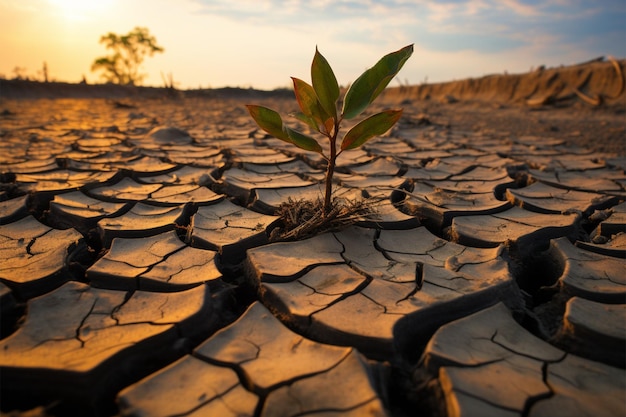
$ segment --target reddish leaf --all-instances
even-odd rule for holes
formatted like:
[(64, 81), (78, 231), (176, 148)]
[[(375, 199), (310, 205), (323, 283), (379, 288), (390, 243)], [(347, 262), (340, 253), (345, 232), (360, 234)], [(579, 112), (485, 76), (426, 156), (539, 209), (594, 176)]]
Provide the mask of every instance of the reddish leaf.
[(315, 129), (322, 133), (324, 130), (326, 120), (330, 118), (323, 109), (320, 104), (317, 96), (312, 86), (300, 79), (292, 77), (294, 88), (294, 92), (299, 105), (304, 115), (315, 121), (316, 124)]
[(246, 105), (250, 114), (260, 128), (264, 130), (271, 135), (286, 142), (292, 143), (291, 139), (283, 127), (283, 123), (280, 114), (273, 110), (262, 106), (254, 105)]

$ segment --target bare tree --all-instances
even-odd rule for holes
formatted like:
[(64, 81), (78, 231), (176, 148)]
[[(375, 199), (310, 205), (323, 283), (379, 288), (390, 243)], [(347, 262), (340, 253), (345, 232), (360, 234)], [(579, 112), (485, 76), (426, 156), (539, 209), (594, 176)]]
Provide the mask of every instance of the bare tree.
[(111, 55), (98, 58), (92, 63), (91, 71), (103, 71), (102, 76), (106, 81), (120, 84), (133, 85), (140, 84), (146, 75), (139, 72), (142, 64), (146, 56), (151, 56), (157, 53), (161, 53), (165, 50), (156, 43), (156, 38), (150, 34), (148, 28), (136, 27), (132, 31), (125, 35), (120, 35), (110, 32), (100, 38), (100, 42), (113, 51)]

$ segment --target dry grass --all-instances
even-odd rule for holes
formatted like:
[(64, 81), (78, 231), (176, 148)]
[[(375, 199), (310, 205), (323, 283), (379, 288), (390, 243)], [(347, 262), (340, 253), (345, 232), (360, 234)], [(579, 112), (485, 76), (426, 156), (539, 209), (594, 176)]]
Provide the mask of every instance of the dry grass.
[(327, 231), (336, 231), (359, 222), (376, 218), (375, 204), (371, 201), (357, 200), (350, 200), (339, 198), (334, 199), (330, 213), (325, 216), (323, 210), (323, 202), (319, 199), (315, 201), (299, 200), (295, 201), (290, 198), (288, 202), (281, 204), (275, 214), (281, 217), (282, 224), (270, 233), (270, 242), (285, 241), (291, 241), (305, 239)]

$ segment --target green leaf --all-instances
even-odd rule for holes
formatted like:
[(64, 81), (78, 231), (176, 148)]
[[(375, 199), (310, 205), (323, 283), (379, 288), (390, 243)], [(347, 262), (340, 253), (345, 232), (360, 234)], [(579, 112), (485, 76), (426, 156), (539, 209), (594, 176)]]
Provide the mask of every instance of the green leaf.
[(370, 139), (376, 136), (384, 134), (386, 132), (398, 121), (402, 114), (402, 110), (389, 110), (373, 115), (365, 119), (350, 129), (344, 137), (340, 148), (343, 150), (355, 149), (362, 145)]
[(302, 112), (294, 112), (296, 113), (291, 113), (290, 116), (294, 117), (299, 120), (303, 122), (313, 129), (316, 130), (318, 129), (317, 123), (310, 117), (306, 115)]
[(292, 77), (294, 88), (294, 92), (299, 105), (304, 115), (315, 121), (316, 125), (313, 127), (321, 133), (325, 131), (326, 120), (330, 118), (323, 109), (320, 104), (317, 96), (312, 86), (300, 79)]
[(281, 115), (273, 110), (262, 106), (254, 105), (246, 105), (250, 114), (257, 124), (264, 130), (271, 135), (286, 142), (290, 143), (302, 149), (317, 152), (322, 154), (322, 149), (315, 139), (283, 125)]
[(292, 143), (291, 139), (288, 134), (284, 129), (282, 119), (280, 114), (273, 110), (262, 106), (254, 105), (246, 105), (250, 114), (257, 124), (264, 130), (271, 135), (286, 142)]
[(313, 138), (309, 136), (288, 127), (285, 127), (285, 131), (286, 131), (290, 139), (291, 143), (302, 149), (309, 151), (313, 151), (322, 154), (322, 148), (317, 141)]
[(337, 118), (337, 102), (340, 92), (338, 83), (333, 71), (329, 64), (316, 47), (316, 51), (314, 57), (311, 67), (311, 72), (312, 84), (322, 107), (329, 115), (335, 119)]
[(413, 43), (395, 52), (389, 54), (380, 59), (373, 67), (367, 70), (351, 85), (346, 94), (344, 101), (342, 112), (344, 118), (351, 119), (362, 113), (367, 107), (384, 89), (397, 74), (413, 52)]

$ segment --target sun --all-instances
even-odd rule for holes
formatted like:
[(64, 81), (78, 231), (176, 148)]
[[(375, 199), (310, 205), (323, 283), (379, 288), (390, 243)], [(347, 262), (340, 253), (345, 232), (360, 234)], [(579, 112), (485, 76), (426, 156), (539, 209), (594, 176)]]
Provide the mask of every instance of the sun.
[(91, 16), (97, 15), (107, 9), (110, 5), (112, 1), (110, 0), (48, 0), (50, 4), (54, 7), (59, 14), (70, 20), (81, 20)]

